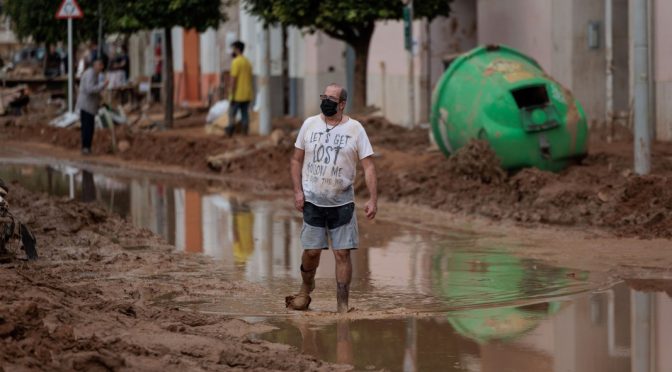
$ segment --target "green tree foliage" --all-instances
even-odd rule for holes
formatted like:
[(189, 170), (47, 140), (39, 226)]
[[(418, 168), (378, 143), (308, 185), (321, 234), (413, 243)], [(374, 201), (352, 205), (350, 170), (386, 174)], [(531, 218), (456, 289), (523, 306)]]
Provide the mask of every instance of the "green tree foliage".
[(129, 32), (134, 32), (139, 30), (164, 29), (178, 26), (203, 32), (209, 28), (218, 28), (220, 22), (226, 21), (225, 6), (221, 0), (119, 0), (114, 10), (118, 29)]
[[(36, 43), (54, 44), (58, 42), (67, 40), (67, 21), (56, 19), (55, 15), (63, 0), (5, 0), (2, 9), (4, 15), (10, 17), (13, 31), (22, 40), (30, 39)], [(78, 42), (89, 40), (97, 38), (98, 26), (98, 2), (103, 0), (77, 0), (85, 15), (82, 19), (73, 20), (73, 38)]]
[[(366, 105), (366, 91), (368, 55), (371, 38), (375, 27), (375, 22), (379, 20), (398, 20), (403, 18), (403, 3), (399, 0), (244, 0), (246, 8), (252, 13), (261, 17), (269, 24), (280, 23), (289, 26), (293, 26), (313, 32), (319, 30), (334, 38), (344, 41), (354, 49), (356, 55), (355, 68), (354, 106), (356, 110)], [(451, 0), (419, 0), (414, 2), (414, 18), (426, 18), (431, 20), (439, 16), (449, 16)], [(399, 43), (404, 43), (400, 36)]]

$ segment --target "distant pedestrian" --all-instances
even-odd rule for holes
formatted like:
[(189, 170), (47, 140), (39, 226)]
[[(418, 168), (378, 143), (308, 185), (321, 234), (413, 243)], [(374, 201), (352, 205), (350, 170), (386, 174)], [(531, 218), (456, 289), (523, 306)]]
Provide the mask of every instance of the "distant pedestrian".
[(102, 59), (94, 59), (92, 66), (85, 70), (80, 80), (79, 91), (76, 105), (76, 109), (80, 111), (82, 154), (86, 155), (90, 154), (94, 132), (95, 120), (95, 116), (99, 110), (101, 98), (101, 93), (108, 84), (108, 80), (101, 81), (101, 74), (105, 67)]
[(99, 47), (98, 43), (94, 39), (89, 43), (88, 62), (87, 68), (92, 66), (94, 60), (101, 59), (104, 65), (108, 66), (109, 61), (109, 57), (105, 52), (102, 46)]
[(49, 78), (53, 78), (58, 77), (61, 73), (62, 56), (58, 52), (55, 46), (51, 45), (46, 56), (45, 68), (44, 73), (45, 77)]
[(249, 60), (243, 55), (245, 44), (239, 40), (231, 44), (233, 51), (233, 60), (231, 64), (230, 75), (230, 82), (229, 99), (230, 103), (229, 116), (229, 124), (226, 131), (229, 136), (233, 135), (235, 128), (235, 121), (238, 110), (241, 112), (241, 124), (245, 135), (249, 134), (249, 105), (253, 98), (253, 89), (252, 66)]
[(129, 66), (129, 58), (125, 46), (119, 46), (115, 51), (115, 55), (109, 67), (108, 72), (108, 77), (110, 81), (110, 88), (112, 89), (117, 88), (123, 86), (127, 83), (130, 71)]

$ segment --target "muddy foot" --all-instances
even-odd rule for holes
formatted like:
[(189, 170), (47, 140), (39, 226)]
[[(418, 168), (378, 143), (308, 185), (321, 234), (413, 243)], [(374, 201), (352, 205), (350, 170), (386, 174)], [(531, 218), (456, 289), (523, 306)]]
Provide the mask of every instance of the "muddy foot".
[(285, 299), (286, 307), (295, 310), (303, 311), (307, 310), (312, 300), (308, 294), (303, 293), (299, 293), (299, 294), (288, 296)]

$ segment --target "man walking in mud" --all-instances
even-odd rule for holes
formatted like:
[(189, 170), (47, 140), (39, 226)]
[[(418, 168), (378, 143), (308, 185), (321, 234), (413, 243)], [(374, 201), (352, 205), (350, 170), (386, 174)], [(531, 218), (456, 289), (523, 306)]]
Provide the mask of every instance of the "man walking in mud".
[(322, 250), (328, 249), (330, 240), (336, 263), (337, 303), (338, 312), (348, 312), (349, 289), (352, 273), (351, 250), (358, 248), (359, 240), (355, 209), (353, 184), (358, 160), (362, 165), (370, 198), (363, 208), (368, 220), (374, 219), (377, 212), (377, 181), (374, 163), (372, 159), (373, 150), (362, 124), (344, 114), (348, 91), (338, 85), (331, 83), (320, 97), (322, 114), (308, 118), (304, 121), (297, 138), (291, 164), (291, 173), (294, 189), (296, 209), (302, 212), (304, 221), (301, 236), (303, 250), (301, 270), (302, 284), (298, 294), (286, 297), (286, 307), (296, 310), (307, 310), (311, 301), (310, 294), (315, 289), (315, 276)]

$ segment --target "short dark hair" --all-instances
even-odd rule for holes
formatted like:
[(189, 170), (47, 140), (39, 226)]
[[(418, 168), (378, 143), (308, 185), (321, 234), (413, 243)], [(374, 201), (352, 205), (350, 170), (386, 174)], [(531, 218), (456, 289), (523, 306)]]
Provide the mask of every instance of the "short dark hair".
[(89, 67), (93, 68), (94, 67), (96, 62), (100, 62), (102, 65), (102, 67), (103, 71), (107, 71), (108, 65), (107, 67), (107, 62), (106, 58), (101, 57), (97, 57), (93, 59), (87, 67)]
[(243, 53), (245, 48), (245, 44), (241, 41), (236, 41), (231, 44), (232, 47), (237, 49), (242, 53)]

